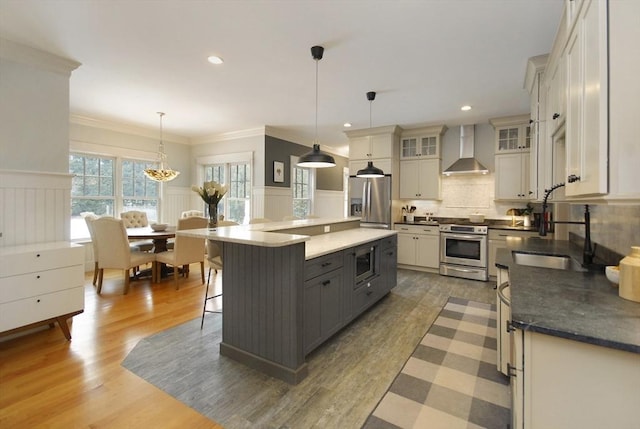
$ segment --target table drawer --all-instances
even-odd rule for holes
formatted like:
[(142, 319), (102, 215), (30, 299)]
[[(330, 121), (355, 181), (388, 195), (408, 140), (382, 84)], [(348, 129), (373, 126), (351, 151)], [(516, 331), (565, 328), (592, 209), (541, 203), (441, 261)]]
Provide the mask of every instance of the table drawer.
[(84, 306), (84, 286), (78, 287), (53, 293), (41, 295), (7, 303), (0, 304), (0, 331), (5, 331), (65, 314), (77, 311), (83, 310)]
[(305, 261), (305, 280), (308, 280), (343, 266), (343, 256), (342, 252), (336, 252), (331, 254)]
[(44, 244), (40, 250), (34, 246), (28, 246), (29, 250), (19, 251), (12, 253), (0, 255), (0, 277), (6, 277), (70, 266), (84, 264), (84, 246), (75, 246), (59, 248), (48, 248)]
[(82, 264), (74, 266), (57, 269), (36, 272), (8, 277), (0, 278), (0, 303), (15, 301), (26, 298), (82, 286), (84, 281), (84, 268)]

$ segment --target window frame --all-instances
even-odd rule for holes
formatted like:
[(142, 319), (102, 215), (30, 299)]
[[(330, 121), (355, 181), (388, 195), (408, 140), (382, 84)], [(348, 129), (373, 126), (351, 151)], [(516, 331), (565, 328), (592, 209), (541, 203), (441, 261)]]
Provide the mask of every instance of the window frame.
[[(292, 199), (291, 212), (293, 216), (300, 217), (295, 213), (296, 200), (309, 200), (308, 208), (310, 210), (300, 218), (304, 218), (314, 213), (316, 179), (316, 169), (305, 167), (298, 167), (297, 165), (299, 157), (295, 156), (291, 156), (290, 182), (291, 196)], [(297, 178), (296, 170), (298, 169), (303, 170), (308, 172), (309, 181), (307, 183), (309, 198), (296, 198), (296, 176)]]
[[(200, 157), (196, 159), (197, 166), (198, 186), (202, 186), (203, 182), (208, 180), (207, 169), (216, 166), (223, 166), (225, 179), (223, 184), (229, 186), (229, 191), (221, 201), (218, 206), (218, 215), (222, 214), (226, 220), (232, 220), (229, 213), (232, 205), (231, 201), (244, 201), (246, 205), (244, 218), (238, 221), (241, 223), (245, 223), (252, 217), (253, 189), (255, 177), (255, 171), (252, 152), (244, 152), (240, 153), (235, 153)], [(247, 182), (249, 187), (247, 191), (248, 195), (246, 198), (242, 198), (232, 197), (230, 177), (231, 165), (248, 165), (250, 178)], [(200, 198), (199, 203), (204, 207), (204, 212), (208, 214), (208, 208)]]
[[(124, 160), (131, 161), (157, 163), (157, 153), (123, 148), (100, 145), (84, 142), (70, 141), (69, 156), (74, 155), (89, 157), (106, 158), (114, 160), (114, 170), (113, 195), (106, 198), (114, 200), (113, 211), (109, 216), (119, 217), (120, 213), (124, 212), (124, 198), (122, 184), (122, 170)], [(156, 221), (160, 222), (162, 217), (163, 199), (164, 188), (162, 182), (158, 182), (157, 202), (156, 211), (157, 217)], [(87, 230), (86, 235), (70, 237), (71, 241), (76, 242), (83, 242), (90, 238)], [(70, 195), (71, 202), (75, 198), (83, 198)], [(71, 223), (78, 220), (71, 216)], [(125, 199), (148, 199), (134, 197)], [(82, 226), (75, 228), (85, 230)], [(73, 233), (73, 229), (70, 224), (70, 228)]]

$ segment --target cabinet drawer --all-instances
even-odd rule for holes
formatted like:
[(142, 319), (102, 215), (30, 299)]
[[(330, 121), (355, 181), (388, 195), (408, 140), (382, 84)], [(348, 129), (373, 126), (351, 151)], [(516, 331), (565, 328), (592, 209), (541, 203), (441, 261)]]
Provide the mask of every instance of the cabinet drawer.
[(384, 250), (397, 246), (397, 235), (394, 235), (380, 240), (380, 247), (383, 251)]
[(343, 257), (341, 252), (336, 252), (331, 254), (309, 260), (305, 262), (305, 280), (308, 280), (343, 266)]
[(0, 304), (0, 331), (4, 331), (66, 314), (84, 309), (84, 287), (80, 286), (75, 288), (57, 292), (24, 299), (7, 303)]
[(84, 268), (82, 264), (74, 266), (51, 270), (42, 271), (8, 277), (0, 278), (0, 303), (15, 301), (26, 298), (68, 289), (83, 286), (84, 276)]
[(373, 280), (364, 284), (354, 291), (352, 306), (354, 316), (358, 316), (362, 312), (371, 305), (377, 301), (381, 294), (380, 291), (380, 285), (378, 281)]
[(395, 225), (394, 229), (400, 233), (406, 233), (422, 235), (439, 235), (439, 226), (429, 226), (411, 225), (401, 224), (399, 225)]
[(0, 277), (5, 277), (28, 273), (35, 272), (76, 265), (84, 264), (84, 247), (79, 245), (61, 245), (57, 247), (53, 244), (48, 245), (45, 243), (41, 245), (25, 246), (11, 253), (4, 253), (0, 254)]
[(536, 231), (511, 230), (490, 229), (489, 228), (488, 237), (489, 240), (506, 240), (507, 237), (520, 237), (524, 238), (531, 237), (536, 237), (540, 234)]

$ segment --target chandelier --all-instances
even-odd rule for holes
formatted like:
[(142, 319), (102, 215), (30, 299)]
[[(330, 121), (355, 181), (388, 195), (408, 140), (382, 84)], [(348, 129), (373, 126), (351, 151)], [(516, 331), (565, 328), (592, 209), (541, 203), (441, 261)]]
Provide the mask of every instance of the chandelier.
[(158, 152), (158, 168), (148, 168), (143, 171), (149, 179), (160, 182), (166, 182), (174, 179), (181, 173), (170, 168), (166, 160), (167, 158), (164, 152), (162, 119), (165, 113), (161, 112), (157, 112), (160, 117), (160, 140)]

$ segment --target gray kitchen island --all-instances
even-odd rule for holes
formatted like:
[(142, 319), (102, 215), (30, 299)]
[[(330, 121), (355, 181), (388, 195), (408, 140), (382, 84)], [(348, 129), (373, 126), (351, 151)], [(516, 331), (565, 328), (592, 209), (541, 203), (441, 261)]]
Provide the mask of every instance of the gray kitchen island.
[(395, 231), (359, 227), (359, 220), (352, 218), (338, 219), (314, 219), (216, 228), (216, 230), (202, 229), (179, 231), (177, 235), (194, 236), (214, 240), (221, 244), (223, 260), (223, 326), (220, 353), (253, 368), (292, 384), (298, 384), (308, 373), (305, 356), (386, 295), (396, 284), (397, 244)]

